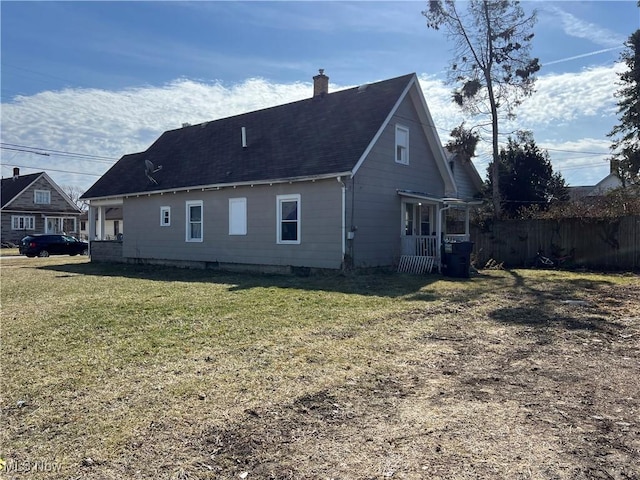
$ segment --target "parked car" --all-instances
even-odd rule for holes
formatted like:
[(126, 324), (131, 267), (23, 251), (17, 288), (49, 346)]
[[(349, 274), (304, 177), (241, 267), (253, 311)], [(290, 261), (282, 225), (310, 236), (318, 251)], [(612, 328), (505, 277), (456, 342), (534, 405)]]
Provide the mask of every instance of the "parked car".
[(88, 243), (79, 240), (71, 236), (59, 234), (42, 234), (40, 235), (30, 235), (23, 238), (20, 242), (19, 249), (19, 253), (31, 257), (39, 256), (40, 257), (47, 257), (50, 255), (76, 255), (80, 254), (84, 255), (88, 255)]

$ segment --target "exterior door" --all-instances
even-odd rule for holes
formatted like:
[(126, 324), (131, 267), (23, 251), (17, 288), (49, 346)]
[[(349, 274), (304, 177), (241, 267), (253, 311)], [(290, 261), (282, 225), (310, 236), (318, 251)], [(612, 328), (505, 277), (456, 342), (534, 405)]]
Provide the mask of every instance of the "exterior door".
[(45, 226), (45, 234), (58, 234), (62, 233), (62, 219), (57, 217), (46, 217)]

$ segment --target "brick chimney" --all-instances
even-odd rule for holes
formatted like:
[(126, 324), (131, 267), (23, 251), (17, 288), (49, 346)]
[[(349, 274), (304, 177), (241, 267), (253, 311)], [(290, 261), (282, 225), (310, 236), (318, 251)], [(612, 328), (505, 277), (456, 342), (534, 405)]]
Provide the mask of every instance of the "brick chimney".
[(319, 69), (319, 74), (313, 77), (314, 83), (314, 90), (313, 97), (322, 97), (328, 93), (328, 87), (329, 77), (324, 74), (324, 69)]
[(14, 167), (13, 170), (13, 180), (16, 180), (20, 175), (20, 169), (18, 167)]

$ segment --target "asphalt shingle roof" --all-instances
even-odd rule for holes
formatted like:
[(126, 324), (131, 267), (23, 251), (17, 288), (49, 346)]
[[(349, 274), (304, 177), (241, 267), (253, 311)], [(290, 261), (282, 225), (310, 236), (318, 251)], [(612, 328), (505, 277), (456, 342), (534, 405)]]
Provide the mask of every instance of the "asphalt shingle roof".
[(43, 172), (19, 176), (15, 178), (11, 177), (2, 179), (0, 187), (1, 204), (3, 208), (25, 189), (41, 176)]
[[(316, 176), (351, 171), (372, 140), (414, 75), (411, 74), (367, 85), (365, 89), (356, 87), (325, 95), (165, 132), (144, 152), (125, 155), (84, 194), (82, 198), (95, 198), (145, 192), (193, 187)], [(145, 173), (145, 159), (163, 168), (152, 175), (158, 184), (151, 182)], [(247, 148), (242, 148), (241, 137), (242, 126), (246, 129)]]

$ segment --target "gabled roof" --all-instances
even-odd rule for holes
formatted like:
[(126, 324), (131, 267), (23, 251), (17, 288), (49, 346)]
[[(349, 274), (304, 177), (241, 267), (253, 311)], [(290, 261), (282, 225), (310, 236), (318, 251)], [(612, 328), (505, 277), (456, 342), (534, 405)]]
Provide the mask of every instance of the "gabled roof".
[[(413, 80), (417, 84), (415, 73), (387, 80), (348, 89), (287, 104), (165, 132), (144, 152), (125, 155), (86, 192), (82, 198), (100, 198), (197, 187), (310, 178), (351, 173)], [(150, 175), (156, 184), (145, 175), (145, 160), (163, 168)], [(242, 127), (246, 132), (246, 149), (242, 144)]]
[(23, 175), (15, 177), (3, 178), (0, 185), (1, 207), (3, 208), (16, 198), (39, 178), (45, 173), (43, 172), (33, 174)]
[(42, 178), (65, 200), (71, 209), (75, 211), (74, 213), (80, 213), (81, 210), (69, 197), (49, 176), (46, 172), (33, 173), (35, 174), (22, 175), (15, 177), (3, 178), (1, 181), (1, 195), (2, 209), (10, 206), (12, 202), (16, 199), (26, 190), (37, 181)]

